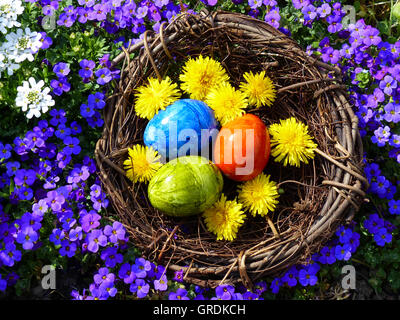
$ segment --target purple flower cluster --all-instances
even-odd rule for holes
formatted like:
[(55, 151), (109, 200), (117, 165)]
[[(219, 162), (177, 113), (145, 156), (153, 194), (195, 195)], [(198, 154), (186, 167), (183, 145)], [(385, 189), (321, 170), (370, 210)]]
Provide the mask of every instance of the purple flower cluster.
[(65, 92), (66, 92), (70, 91), (71, 87), (71, 86), (68, 82), (67, 76), (70, 72), (70, 69), (68, 64), (63, 62), (58, 62), (60, 63), (55, 64), (53, 68), (53, 72), (57, 75), (57, 79), (55, 79), (51, 80), (50, 84), (53, 89), (53, 93), (58, 96), (62, 95), (64, 91)]
[(328, 23), (327, 30), (330, 33), (337, 33), (343, 29), (341, 22), (343, 17), (345, 16), (345, 12), (342, 10), (342, 6), (340, 2), (336, 2), (332, 3), (327, 1), (321, 1), (317, 7), (313, 1), (307, 0), (293, 0), (293, 4), (296, 9), (300, 9), (304, 16), (304, 24), (310, 27), (312, 27), (313, 22), (317, 20), (323, 20)]
[[(64, 8), (63, 12), (58, 16), (57, 25), (69, 28), (77, 22), (84, 24), (91, 22), (96, 23), (110, 34), (115, 34), (122, 30), (129, 30), (138, 36), (132, 42), (139, 41), (139, 35), (143, 33), (146, 29), (146, 23), (153, 24), (153, 28), (157, 31), (162, 21), (169, 21), (175, 17), (180, 13), (180, 6), (175, 4), (170, 0), (144, 0), (137, 3), (131, 0), (106, 0), (102, 1), (90, 0), (78, 0), (78, 6), (71, 5)], [(207, 4), (211, 6), (215, 6), (218, 0), (208, 0)]]
[[(229, 284), (222, 284), (216, 287), (214, 293), (208, 288), (203, 288), (195, 285), (194, 293), (194, 297), (189, 297), (189, 293), (187, 289), (180, 287), (175, 291), (170, 291), (168, 297), (169, 300), (233, 300), (263, 300), (262, 295), (267, 289), (267, 284), (263, 281), (262, 281), (255, 284), (254, 292), (247, 289), (242, 285), (241, 285), (236, 288)], [(213, 296), (210, 299), (209, 296)]]
[(331, 265), (337, 261), (348, 261), (356, 251), (360, 243), (360, 234), (354, 231), (352, 226), (340, 226), (335, 234), (336, 238), (331, 240), (315, 254), (311, 257), (310, 262), (306, 265), (294, 265), (281, 276), (274, 279), (273, 280), (270, 286), (272, 293), (278, 293), (282, 286), (293, 287), (297, 286), (299, 284), (304, 287), (309, 286), (314, 286), (318, 281), (317, 275), (320, 269), (320, 264), (324, 265), (325, 264)]
[(364, 222), (363, 225), (373, 236), (374, 240), (378, 246), (384, 247), (386, 243), (390, 243), (392, 240), (392, 232), (395, 227), (388, 221), (383, 220), (385, 219), (380, 218), (378, 214), (375, 213), (370, 215)]
[[(22, 260), (25, 252), (40, 249), (46, 236), (55, 247), (61, 256), (72, 257), (79, 254), (98, 253), (106, 267), (111, 268), (122, 261), (122, 256), (119, 252), (121, 246), (127, 242), (125, 227), (118, 221), (111, 224), (102, 222), (100, 214), (108, 205), (108, 200), (100, 185), (98, 178), (94, 178), (97, 169), (93, 160), (86, 156), (81, 163), (73, 163), (72, 159), (82, 152), (77, 135), (82, 131), (80, 125), (74, 121), (68, 125), (64, 110), (53, 109), (50, 112), (51, 120), (40, 120), (37, 125), (24, 136), (15, 138), (13, 144), (0, 144), (0, 150), (2, 154), (0, 170), (2, 195), (0, 202), (0, 267), (12, 267)], [(0, 282), (3, 291), (14, 282), (17, 276), (10, 270)], [(44, 219), (54, 227), (49, 236), (43, 233)], [(14, 215), (15, 207), (25, 210), (21, 215)], [(60, 74), (68, 72), (60, 65), (61, 69), (56, 69)], [(107, 287), (110, 297), (113, 293), (112, 287)], [(6, 287), (3, 281), (8, 278)], [(3, 196), (10, 193), (9, 197)]]
[[(342, 71), (345, 80), (352, 84), (350, 91), (351, 100), (356, 108), (356, 114), (359, 119), (359, 127), (363, 136), (370, 136), (370, 140), (379, 147), (387, 150), (389, 157), (394, 158), (400, 163), (400, 132), (392, 125), (400, 122), (400, 87), (397, 83), (400, 79), (400, 66), (399, 62), (400, 52), (400, 40), (393, 44), (383, 41), (377, 29), (366, 24), (362, 19), (353, 24), (349, 24), (349, 28), (340, 32), (336, 31), (341, 37), (341, 41), (337, 41), (333, 45), (327, 37), (321, 41), (319, 48), (310, 52), (320, 55), (322, 60), (339, 66)], [(334, 9), (338, 4), (333, 4), (330, 16), (336, 11), (338, 19), (336, 26), (340, 23), (342, 15)]]
[(94, 92), (96, 93), (89, 94), (87, 103), (81, 104), (80, 109), (80, 114), (86, 119), (88, 124), (92, 127), (103, 127), (104, 122), (99, 111), (104, 108), (105, 104), (105, 97), (104, 93), (100, 92)]
[(375, 163), (367, 163), (365, 169), (365, 173), (368, 180), (370, 184), (370, 188), (368, 190), (369, 193), (376, 194), (379, 198), (391, 200), (393, 204), (397, 202), (393, 199), (397, 191), (397, 186), (395, 185), (382, 174), (379, 164)]
[[(129, 291), (139, 299), (143, 299), (149, 295), (151, 289), (159, 293), (165, 292), (168, 288), (168, 281), (165, 268), (161, 265), (157, 265), (141, 257), (135, 258), (134, 263), (125, 262), (124, 255), (118, 252), (118, 246), (116, 245), (104, 250), (101, 257), (105, 262), (105, 267), (99, 268), (97, 273), (93, 277), (94, 282), (90, 285), (87, 293), (85, 289), (82, 295), (76, 291), (72, 291), (72, 297), (76, 300), (105, 300), (116, 295), (119, 289), (129, 285)], [(104, 227), (104, 234), (109, 234), (115, 237), (114, 241), (125, 240), (125, 230), (119, 222), (114, 222), (112, 226)], [(129, 255), (125, 253), (125, 258)]]

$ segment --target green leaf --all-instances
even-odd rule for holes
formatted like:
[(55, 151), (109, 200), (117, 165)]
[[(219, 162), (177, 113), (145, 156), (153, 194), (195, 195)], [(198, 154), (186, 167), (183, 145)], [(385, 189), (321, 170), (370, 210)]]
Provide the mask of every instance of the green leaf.
[(386, 277), (386, 273), (383, 268), (379, 268), (376, 274), (379, 278), (385, 279)]
[(388, 35), (390, 33), (389, 30), (390, 27), (388, 21), (384, 20), (385, 21), (380, 21), (377, 23), (377, 27), (380, 32), (386, 35)]

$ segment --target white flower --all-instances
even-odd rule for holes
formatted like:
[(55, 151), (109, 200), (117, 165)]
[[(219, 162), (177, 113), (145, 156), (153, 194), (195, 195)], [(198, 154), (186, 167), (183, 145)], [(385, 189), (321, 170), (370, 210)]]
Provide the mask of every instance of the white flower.
[(23, 112), (28, 111), (28, 112), (25, 116), (29, 119), (33, 117), (40, 117), (42, 113), (46, 113), (51, 105), (52, 106), (56, 103), (49, 94), (50, 90), (48, 87), (42, 88), (44, 85), (43, 79), (36, 83), (36, 81), (33, 77), (29, 77), (28, 81), (23, 81), (22, 86), (18, 86), (17, 89), (16, 106), (21, 107)]
[(8, 33), (7, 32), (7, 28), (9, 29), (13, 27), (20, 27), (21, 24), (17, 21), (18, 15), (22, 14), (24, 10), (24, 8), (22, 5), (22, 1), (18, 0), (0, 0), (0, 31), (4, 34)]
[(15, 63), (13, 59), (8, 54), (7, 56), (7, 52), (0, 52), (0, 77), (2, 72), (6, 69), (9, 76), (13, 75), (14, 71), (15, 70), (19, 69), (20, 65)]
[(41, 38), (41, 34), (36, 32), (31, 32), (30, 28), (26, 27), (25, 30), (17, 29), (16, 33), (12, 32), (6, 35), (7, 42), (3, 43), (2, 48), (9, 51), (14, 57), (15, 62), (19, 63), (27, 59), (32, 62), (34, 59), (33, 54), (37, 52), (42, 45)]

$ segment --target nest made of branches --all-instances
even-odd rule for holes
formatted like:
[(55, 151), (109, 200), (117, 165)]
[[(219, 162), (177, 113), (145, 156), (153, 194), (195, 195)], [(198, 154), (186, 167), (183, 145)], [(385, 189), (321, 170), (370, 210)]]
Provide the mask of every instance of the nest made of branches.
[[(306, 54), (295, 41), (262, 21), (235, 13), (217, 12), (210, 14), (204, 11), (197, 15), (184, 13), (169, 24), (163, 22), (158, 33), (146, 31), (142, 41), (131, 46), (113, 60), (113, 66), (121, 67), (121, 76), (104, 110), (105, 125), (103, 134), (97, 143), (95, 153), (100, 172), (100, 177), (118, 218), (126, 227), (135, 246), (140, 248), (144, 257), (165, 265), (171, 270), (177, 271), (183, 269), (185, 281), (204, 286), (214, 287), (222, 283), (235, 283), (240, 281), (250, 289), (255, 280), (267, 275), (274, 275), (294, 264), (303, 263), (329, 239), (339, 225), (351, 220), (363, 201), (368, 184), (363, 172), (362, 157), (363, 153), (362, 144), (358, 129), (358, 121), (348, 101), (340, 70)], [(222, 63), (234, 85), (238, 86), (245, 71), (265, 71), (277, 87), (277, 98), (272, 107), (247, 110), (261, 118), (267, 126), (292, 116), (306, 124), (318, 145), (315, 159), (300, 168), (284, 167), (270, 159), (264, 171), (284, 190), (279, 205), (271, 217), (278, 236), (264, 218), (249, 217), (240, 230), (237, 238), (234, 242), (217, 241), (214, 235), (207, 231), (200, 216), (182, 219), (168, 217), (152, 207), (148, 200), (146, 184), (134, 184), (126, 178), (122, 163), (127, 157), (127, 149), (137, 143), (143, 144), (143, 132), (148, 121), (135, 115), (134, 98), (135, 89), (147, 82), (148, 77), (162, 78), (167, 75), (177, 83), (180, 68), (189, 57), (201, 55), (214, 58)], [(225, 178), (223, 192), (228, 196), (235, 197), (236, 183)]]

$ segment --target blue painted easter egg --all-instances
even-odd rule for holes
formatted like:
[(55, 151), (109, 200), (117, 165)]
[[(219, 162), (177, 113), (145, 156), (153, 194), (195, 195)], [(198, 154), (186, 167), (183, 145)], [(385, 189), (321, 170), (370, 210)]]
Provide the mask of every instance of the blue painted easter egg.
[(209, 144), (211, 135), (217, 134), (216, 129), (218, 124), (215, 118), (213, 110), (202, 101), (190, 99), (180, 99), (159, 112), (150, 120), (145, 129), (144, 134), (144, 142), (146, 146), (151, 147), (156, 150), (162, 157), (172, 159), (183, 156), (190, 155), (203, 155), (202, 150), (208, 153)]

